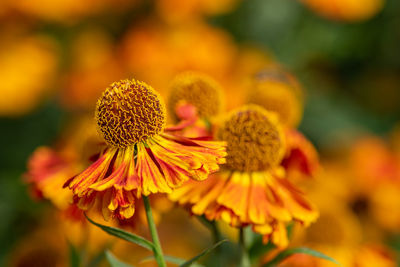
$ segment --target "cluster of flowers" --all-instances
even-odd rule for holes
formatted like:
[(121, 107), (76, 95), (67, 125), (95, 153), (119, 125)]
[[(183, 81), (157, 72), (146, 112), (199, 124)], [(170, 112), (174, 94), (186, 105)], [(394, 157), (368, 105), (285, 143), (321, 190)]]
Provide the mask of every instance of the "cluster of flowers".
[[(4, 96), (0, 103), (0, 116), (20, 116), (30, 112), (47, 98), (56, 95), (64, 106), (71, 110), (91, 108), (100, 91), (112, 81), (127, 77), (133, 73), (137, 79), (151, 82), (158, 90), (163, 91), (167, 82), (179, 71), (190, 69), (206, 72), (221, 80), (232, 88), (237, 88), (238, 81), (234, 81), (231, 77), (236, 77), (237, 71), (250, 71), (250, 62), (262, 62), (266, 57), (252, 48), (238, 53), (237, 48), (226, 33), (205, 24), (203, 17), (225, 13), (234, 9), (241, 3), (236, 0), (222, 0), (218, 1), (202, 0), (181, 1), (163, 0), (153, 1), (152, 12), (148, 12), (147, 2), (141, 0), (129, 1), (125, 0), (113, 1), (108, 0), (94, 1), (65, 0), (55, 3), (49, 0), (25, 1), (12, 1), (6, 0), (1, 3), (0, 19), (4, 26), (1, 30), (0, 55), (2, 59), (0, 66), (0, 77), (4, 85), (1, 89)], [(368, 19), (381, 10), (384, 5), (385, 0), (300, 0), (317, 13), (329, 18), (342, 21), (356, 21)], [(95, 23), (82, 23), (87, 20), (112, 16), (123, 18), (132, 13), (140, 13), (140, 17), (132, 15), (131, 25), (116, 43), (115, 36)], [(55, 25), (55, 34), (41, 29), (40, 25)], [(68, 31), (68, 39), (60, 38), (59, 32)], [(233, 62), (244, 64), (240, 67), (232, 67)], [(115, 24), (122, 23), (116, 19)], [(25, 73), (22, 78), (19, 73)]]
[[(95, 115), (96, 125), (83, 123), (75, 131), (79, 133), (84, 129), (93, 132), (70, 137), (72, 142), (63, 149), (38, 148), (29, 161), (29, 169), (26, 176), (36, 194), (49, 199), (69, 217), (76, 218), (80, 213), (77, 208), (103, 215), (105, 220), (116, 219), (118, 225), (135, 224), (137, 210), (143, 210), (140, 198), (152, 195), (162, 198), (158, 193), (165, 193), (168, 199), (179, 204), (195, 215), (203, 216), (210, 221), (223, 221), (237, 228), (243, 228), (250, 225), (255, 232), (262, 235), (264, 243), (271, 242), (281, 249), (288, 246), (287, 226), (293, 222), (307, 226), (318, 218), (318, 212), (293, 182), (313, 175), (318, 168), (318, 157), (312, 145), (294, 127), (299, 122), (302, 98), (301, 89), (292, 77), (276, 66), (258, 73), (254, 80), (245, 105), (225, 114), (223, 110), (224, 94), (220, 85), (209, 76), (195, 72), (180, 73), (171, 83), (168, 107), (175, 123), (166, 127), (166, 109), (160, 95), (146, 83), (134, 80), (124, 80), (111, 84), (98, 100)], [(82, 166), (88, 163), (87, 151), (97, 151), (90, 159), (93, 163), (82, 172)], [(75, 150), (75, 156), (67, 155), (71, 150)], [(267, 85), (275, 90), (264, 90)], [(96, 137), (96, 128), (102, 138)], [(85, 151), (86, 159), (79, 154)]]
[[(400, 216), (398, 207), (400, 203), (400, 170), (399, 166), (400, 158), (398, 142), (398, 130), (394, 130), (390, 142), (386, 142), (382, 138), (367, 136), (360, 138), (349, 147), (343, 148), (332, 157), (326, 159), (323, 163), (324, 169), (313, 184), (307, 186), (310, 199), (317, 205), (320, 211), (320, 218), (308, 229), (298, 231), (295, 235), (293, 242), (303, 244), (326, 253), (335, 258), (345, 266), (397, 266), (395, 259), (395, 252), (387, 245), (387, 241), (397, 235), (399, 230)], [(290, 266), (326, 266), (326, 263), (311, 257), (297, 255), (286, 264)]]
[[(103, 224), (126, 229), (143, 234), (147, 219), (144, 199), (150, 198), (156, 223), (160, 225), (166, 253), (186, 257), (193, 256), (205, 242), (198, 228), (192, 229), (179, 211), (184, 210), (193, 216), (217, 223), (225, 235), (234, 239), (232, 229), (249, 229), (276, 248), (260, 260), (267, 262), (280, 251), (290, 246), (307, 245), (335, 258), (347, 266), (395, 266), (390, 250), (383, 245), (388, 233), (395, 233), (400, 220), (396, 208), (399, 202), (399, 173), (396, 156), (375, 139), (358, 145), (350, 152), (351, 158), (325, 162), (322, 173), (314, 146), (296, 128), (302, 119), (304, 94), (296, 79), (276, 63), (271, 56), (254, 47), (236, 45), (228, 34), (203, 22), (202, 17), (232, 10), (237, 0), (213, 1), (207, 0), (185, 1), (156, 0), (153, 14), (134, 17), (127, 31), (116, 41), (113, 35), (97, 26), (83, 26), (71, 36), (66, 51), (54, 36), (37, 33), (33, 26), (5, 27), (2, 31), (0, 77), (7, 86), (0, 104), (0, 116), (13, 116), (28, 113), (47, 95), (57, 95), (61, 106), (75, 115), (54, 147), (39, 147), (30, 158), (24, 180), (31, 185), (31, 193), (36, 198), (49, 200), (56, 208), (43, 219), (43, 228), (24, 239), (14, 258), (17, 266), (36, 261), (41, 266), (67, 266), (66, 246), (60, 239), (66, 237), (73, 246), (86, 248), (92, 258), (113, 243), (112, 251), (122, 259), (135, 263), (144, 258), (145, 252), (109, 236), (85, 220), (84, 213)], [(0, 16), (7, 25), (12, 24), (14, 15), (22, 16), (28, 25), (31, 21), (55, 21), (61, 25), (76, 24), (83, 18), (107, 11), (117, 13), (146, 9), (144, 1), (120, 1), (117, 9), (114, 1), (88, 1), (67, 0), (60, 2), (42, 0), (43, 4), (26, 1), (8, 1)], [(351, 21), (370, 18), (383, 6), (383, 0), (342, 1), (303, 0), (316, 12), (333, 19)], [(328, 262), (305, 255), (295, 255), (284, 266), (331, 266)], [(132, 75), (136, 78), (150, 83), (158, 92), (146, 83), (133, 79), (110, 83)], [(188, 237), (176, 235), (188, 227)], [(295, 236), (289, 244), (290, 231)], [(68, 62), (61, 62), (67, 54)], [(165, 106), (163, 96), (168, 100)], [(52, 92), (49, 88), (60, 89)]]

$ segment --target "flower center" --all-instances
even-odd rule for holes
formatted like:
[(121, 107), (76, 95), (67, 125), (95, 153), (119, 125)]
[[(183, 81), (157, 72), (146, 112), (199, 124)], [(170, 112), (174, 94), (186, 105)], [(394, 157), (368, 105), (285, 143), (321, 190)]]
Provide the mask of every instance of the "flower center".
[(165, 125), (165, 109), (163, 101), (157, 92), (150, 86), (143, 82), (132, 80), (120, 80), (122, 81), (112, 83), (103, 93), (97, 103), (95, 115), (99, 130), (108, 144), (112, 146), (123, 148), (136, 143), (145, 141), (149, 137), (159, 134), (163, 129)]
[(238, 110), (233, 112), (222, 124), (217, 133), (218, 138), (227, 142), (227, 161), (225, 166), (233, 170), (246, 171), (262, 171), (278, 165), (281, 161), (284, 155), (284, 136), (275, 114), (271, 113), (256, 105), (248, 105)]
[(207, 75), (193, 72), (185, 72), (175, 77), (171, 85), (171, 91), (168, 103), (168, 106), (171, 114), (175, 114), (175, 119), (177, 119), (175, 112), (177, 105), (181, 103), (187, 103), (196, 107), (197, 114), (201, 117), (206, 118), (216, 115), (221, 111), (223, 99), (222, 96), (222, 90), (217, 82)]

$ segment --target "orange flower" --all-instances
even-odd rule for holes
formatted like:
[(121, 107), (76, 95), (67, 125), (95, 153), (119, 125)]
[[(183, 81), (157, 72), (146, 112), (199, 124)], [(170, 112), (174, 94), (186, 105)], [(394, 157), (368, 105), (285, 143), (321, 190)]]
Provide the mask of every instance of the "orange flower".
[(190, 72), (188, 71), (177, 75), (171, 84), (168, 105), (170, 112), (174, 115), (176, 120), (180, 119), (176, 113), (176, 109), (179, 105), (186, 104), (192, 104), (196, 109), (199, 117), (204, 118), (210, 118), (220, 113), (223, 108), (223, 94), (220, 85), (212, 78), (204, 74), (196, 72)]
[(359, 179), (361, 183), (372, 190), (376, 188), (377, 183), (389, 182), (396, 183), (400, 182), (400, 169), (398, 165), (400, 159), (389, 147), (383, 140), (376, 137), (363, 137), (353, 145), (351, 149), (350, 158), (354, 171), (355, 177)]
[(2, 82), (0, 92), (2, 96), (0, 99), (0, 116), (5, 116), (10, 117), (24, 115), (30, 112), (40, 104), (45, 97), (49, 94), (52, 83), (55, 77), (58, 63), (57, 56), (57, 51), (54, 40), (41, 36), (14, 36), (15, 34), (6, 32), (2, 32), (2, 40), (0, 44), (0, 78)]
[(59, 209), (63, 210), (67, 209), (72, 199), (72, 194), (70, 190), (62, 188), (62, 185), (72, 176), (75, 174), (78, 169), (64, 159), (56, 152), (50, 148), (46, 147), (38, 147), (28, 161), (28, 171), (25, 175), (27, 182), (31, 184), (33, 193), (38, 197), (48, 199)]
[(282, 164), (288, 172), (288, 176), (292, 179), (295, 179), (299, 177), (313, 177), (320, 168), (318, 154), (311, 142), (304, 137), (301, 133), (296, 130), (292, 129), (286, 129), (285, 132), (286, 136), (287, 144), (286, 154), (283, 160)]
[(248, 91), (248, 102), (262, 106), (267, 110), (276, 112), (279, 116), (280, 121), (285, 125), (292, 127), (297, 126), (300, 122), (303, 111), (303, 92), (299, 84), (295, 78), (277, 66), (270, 66), (257, 74), (252, 82)]
[(217, 116), (222, 110), (224, 105), (223, 92), (221, 86), (212, 78), (204, 74), (196, 72), (185, 72), (176, 76), (172, 83), (171, 82), (168, 107), (175, 121), (180, 121), (178, 124), (168, 130), (181, 131), (183, 135), (187, 137), (212, 136), (210, 125), (215, 116)]
[(227, 12), (231, 10), (236, 6), (237, 0), (222, 0), (218, 1), (208, 0), (193, 0), (189, 1), (169, 0), (155, 0), (156, 9), (160, 14), (167, 22), (176, 23), (180, 23), (192, 20), (201, 18), (201, 15), (213, 15)]
[(253, 225), (253, 230), (263, 235), (265, 243), (270, 239), (275, 244), (284, 248), (288, 243), (285, 226), (290, 222), (297, 221), (306, 225), (316, 220), (318, 213), (310, 203), (306, 200), (301, 192), (288, 181), (285, 169), (281, 165), (285, 152), (285, 136), (276, 115), (254, 105), (248, 105), (230, 114), (217, 131), (218, 138), (227, 141), (227, 162), (224, 169), (203, 182), (191, 181), (186, 182), (182, 187), (170, 194), (170, 198), (182, 205), (189, 207), (191, 212), (197, 215), (204, 215), (210, 220), (222, 220), (238, 227), (249, 225)]
[(70, 109), (74, 108), (77, 109), (91, 110), (95, 104), (97, 99), (102, 94), (102, 89), (108, 86), (111, 82), (120, 78), (123, 74), (122, 63), (118, 60), (114, 43), (112, 41), (110, 36), (103, 31), (96, 29), (90, 29), (83, 32), (77, 36), (72, 45), (71, 50), (71, 69), (65, 76), (65, 86), (61, 93), (61, 100), (63, 105)]
[(139, 1), (116, 0), (118, 1), (100, 0), (90, 0), (86, 1), (70, 0), (61, 0), (56, 2), (49, 0), (41, 0), (33, 2), (28, 0), (24, 0), (20, 1), (5, 1), (9, 2), (10, 8), (15, 10), (28, 16), (48, 21), (52, 21), (68, 23), (76, 23), (78, 20), (90, 15), (113, 11), (119, 11), (130, 7)]
[(314, 11), (320, 15), (331, 19), (343, 21), (358, 21), (365, 20), (370, 18), (379, 12), (384, 6), (385, 0), (301, 0)]
[(104, 218), (107, 219), (113, 216), (123, 219), (132, 217), (135, 211), (135, 198), (140, 198), (142, 194), (146, 196), (156, 193), (170, 193), (190, 178), (197, 180), (204, 180), (212, 173), (219, 169), (218, 165), (225, 162), (224, 156), (226, 155), (224, 142), (216, 142), (193, 139), (171, 134), (163, 130), (165, 125), (165, 107), (158, 93), (150, 86), (142, 82), (134, 80), (124, 80), (111, 84), (99, 99), (96, 108), (96, 118), (98, 129), (108, 145), (96, 162), (75, 177), (71, 178), (66, 184), (74, 192), (74, 201), (82, 210), (89, 210), (96, 202), (101, 205)]
[(236, 46), (231, 37), (225, 32), (200, 21), (179, 24), (172, 27), (151, 21), (146, 21), (137, 25), (125, 35), (122, 45), (122, 51), (126, 66), (128, 71), (140, 79), (146, 81), (152, 81), (154, 87), (159, 88), (161, 94), (165, 93), (164, 89), (168, 88), (168, 86), (172, 78), (179, 73), (186, 70), (198, 71), (213, 75), (214, 78), (220, 81), (227, 77), (232, 77), (230, 71), (236, 63), (235, 59), (237, 51)]

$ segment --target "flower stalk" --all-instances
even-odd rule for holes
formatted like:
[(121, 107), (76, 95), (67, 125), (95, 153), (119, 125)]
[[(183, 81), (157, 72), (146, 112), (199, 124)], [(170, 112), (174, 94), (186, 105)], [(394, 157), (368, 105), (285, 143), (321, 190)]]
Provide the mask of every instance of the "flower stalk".
[(156, 260), (159, 267), (166, 267), (166, 263), (164, 257), (159, 239), (155, 223), (153, 217), (150, 202), (147, 196), (143, 196), (143, 200), (147, 219), (150, 232), (153, 241), (154, 247), (154, 256)]
[(242, 226), (239, 231), (239, 245), (241, 252), (240, 267), (250, 267), (251, 265), (249, 256), (246, 245), (245, 236), (245, 230)]

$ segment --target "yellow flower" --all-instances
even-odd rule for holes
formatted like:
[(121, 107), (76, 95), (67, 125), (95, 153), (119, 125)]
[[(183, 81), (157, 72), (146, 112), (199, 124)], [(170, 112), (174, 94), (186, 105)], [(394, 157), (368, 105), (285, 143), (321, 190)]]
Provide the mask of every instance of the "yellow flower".
[(285, 72), (277, 67), (270, 67), (258, 73), (251, 84), (251, 86), (248, 91), (248, 102), (259, 105), (270, 111), (278, 113), (280, 121), (285, 125), (290, 127), (294, 127), (298, 125), (301, 119), (303, 111), (303, 93), (301, 88), (297, 81), (289, 73)]
[[(341, 266), (348, 267), (393, 267), (397, 266), (394, 254), (389, 248), (381, 244), (364, 244), (354, 248), (346, 247), (333, 247), (329, 250), (324, 251), (324, 253), (330, 256), (339, 262), (340, 262)], [(311, 266), (316, 267), (334, 267), (338, 265), (329, 261), (304, 254), (295, 254), (279, 265), (283, 267), (307, 267)]]
[(56, 51), (53, 41), (48, 39), (36, 36), (34, 37), (12, 37), (7, 34), (0, 46), (0, 78), (2, 82), (0, 92), (2, 96), (0, 99), (0, 116), (16, 116), (23, 115), (33, 110), (47, 94), (54, 78), (57, 67), (57, 58)]
[(214, 119), (223, 109), (223, 91), (219, 84), (213, 79), (207, 75), (197, 72), (185, 72), (176, 76), (170, 86), (170, 92), (168, 104), (168, 108), (173, 116), (174, 120), (179, 122), (178, 124), (167, 129), (178, 132), (187, 137), (208, 137), (212, 138), (212, 129), (211, 125)]
[(368, 244), (359, 248), (355, 256), (355, 266), (360, 267), (366, 267), (370, 266), (379, 267), (393, 267), (398, 266), (395, 260), (394, 253), (384, 246), (379, 244)]
[(252, 224), (254, 230), (263, 235), (265, 243), (270, 239), (275, 244), (281, 247), (287, 246), (288, 242), (286, 231), (287, 222), (297, 221), (307, 225), (316, 220), (318, 213), (310, 203), (306, 200), (301, 192), (287, 179), (285, 170), (281, 165), (286, 151), (284, 133), (275, 114), (267, 111), (258, 106), (248, 105), (231, 113), (221, 124), (217, 131), (218, 138), (227, 142), (227, 161), (223, 170), (203, 182), (191, 181), (186, 182), (182, 187), (170, 194), (170, 198), (182, 205), (189, 207), (191, 212), (197, 215), (204, 215), (210, 220), (222, 220), (234, 226), (239, 227)]
[(213, 76), (216, 80), (220, 81), (226, 77), (231, 77), (230, 71), (236, 63), (235, 59), (237, 50), (235, 44), (230, 36), (225, 32), (200, 21), (178, 24), (173, 27), (150, 21), (146, 21), (141, 24), (136, 26), (125, 35), (122, 46), (122, 50), (124, 59), (129, 72), (133, 73), (138, 79), (146, 81), (151, 81), (153, 86), (159, 89), (162, 96), (173, 77), (179, 73), (186, 70), (199, 71)]
[(23, 0), (21, 1), (7, 1), (12, 9), (27, 16), (49, 21), (63, 22), (69, 24), (74, 23), (86, 16), (106, 12), (123, 10), (130, 7), (139, 1), (115, 0), (117, 1), (101, 0), (90, 0), (86, 1), (70, 0), (60, 0), (56, 2), (49, 0), (39, 0), (34, 2), (27, 0)]
[(397, 233), (400, 225), (400, 213), (397, 208), (400, 203), (400, 168), (399, 166), (400, 158), (383, 140), (376, 137), (364, 137), (353, 145), (350, 152), (349, 163), (351, 167), (352, 181), (355, 187), (359, 188), (355, 193), (353, 189), (349, 194), (349, 201), (351, 205), (359, 207), (356, 211), (362, 218), (365, 224), (369, 223), (375, 227)]
[(185, 72), (176, 76), (172, 82), (170, 88), (170, 92), (168, 104), (169, 112), (173, 115), (175, 120), (182, 119), (176, 111), (182, 105), (189, 104), (195, 107), (197, 115), (201, 118), (210, 118), (219, 114), (223, 108), (223, 93), (219, 84), (212, 78), (204, 74), (196, 72)]
[(201, 18), (201, 15), (214, 15), (227, 12), (231, 10), (236, 6), (237, 0), (222, 0), (218, 1), (208, 0), (193, 0), (189, 1), (169, 0), (155, 0), (156, 9), (160, 14), (167, 22), (174, 23), (180, 23)]
[(69, 180), (66, 184), (74, 193), (74, 200), (81, 209), (86, 210), (90, 209), (96, 202), (101, 205), (104, 218), (109, 219), (112, 215), (122, 219), (131, 218), (135, 211), (135, 198), (140, 198), (142, 194), (146, 196), (156, 193), (170, 193), (184, 182), (190, 179), (203, 180), (219, 169), (218, 164), (224, 163), (226, 154), (224, 142), (215, 142), (186, 138), (163, 131), (165, 124), (165, 107), (158, 93), (150, 86), (142, 82), (134, 80), (123, 80), (110, 85), (99, 99), (96, 108), (96, 120), (99, 131), (108, 145), (98, 160), (81, 173)]
[(123, 72), (123, 68), (115, 52), (116, 50), (110, 36), (103, 31), (96, 29), (92, 29), (81, 32), (72, 43), (70, 60), (71, 62), (70, 70), (65, 76), (65, 86), (62, 90), (61, 97), (62, 104), (68, 108), (91, 110), (95, 104), (98, 97), (104, 88), (108, 86), (111, 82), (120, 78)]
[[(347, 204), (330, 194), (329, 191), (323, 191), (322, 188), (309, 194), (313, 201), (318, 207), (320, 212), (320, 216), (316, 222), (306, 229), (301, 229), (295, 228), (293, 238), (293, 246), (306, 246), (319, 251), (335, 259), (345, 266), (353, 266), (354, 254), (362, 239), (362, 229), (359, 220), (345, 204)], [(303, 267), (309, 266), (326, 267), (335, 265), (328, 261), (319, 259), (305, 255), (297, 255), (292, 257), (287, 261), (285, 266), (290, 266)], [(323, 177), (320, 178), (322, 183)]]

